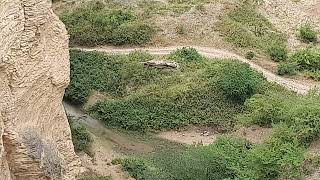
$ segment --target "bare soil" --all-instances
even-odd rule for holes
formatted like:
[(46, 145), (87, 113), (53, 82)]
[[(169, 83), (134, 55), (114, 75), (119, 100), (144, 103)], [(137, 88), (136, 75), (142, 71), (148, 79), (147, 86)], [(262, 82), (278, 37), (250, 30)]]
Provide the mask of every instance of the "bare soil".
[[(298, 2), (291, 0), (265, 0), (260, 7), (260, 11), (264, 16), (268, 18), (271, 23), (280, 31), (284, 33), (288, 36), (288, 41), (290, 49), (296, 49), (309, 46), (301, 42), (298, 36), (298, 30), (301, 25), (308, 24), (312, 25), (320, 33), (320, 0), (301, 0)], [(319, 47), (319, 43), (317, 46)]]

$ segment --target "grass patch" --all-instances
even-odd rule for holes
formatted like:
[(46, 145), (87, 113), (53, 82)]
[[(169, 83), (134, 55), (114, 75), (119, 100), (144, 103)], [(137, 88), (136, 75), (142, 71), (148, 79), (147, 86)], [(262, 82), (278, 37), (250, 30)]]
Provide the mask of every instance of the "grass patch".
[(223, 16), (218, 25), (218, 29), (228, 42), (232, 43), (241, 48), (255, 49), (259, 50), (265, 54), (269, 54), (270, 49), (273, 47), (281, 47), (285, 48), (287, 41), (285, 36), (276, 30), (268, 20), (262, 15), (257, 12), (256, 5), (254, 1), (245, 1), (232, 4), (226, 15)]
[[(211, 124), (231, 128), (234, 123), (234, 115), (241, 111), (243, 104), (238, 102), (234, 102), (234, 98), (246, 99), (256, 92), (256, 85), (255, 81), (256, 73), (240, 63), (230, 61), (208, 60), (199, 55), (198, 52), (191, 48), (183, 48), (169, 55), (168, 59), (178, 62), (181, 70), (169, 71), (144, 67), (141, 62), (149, 60), (153, 58), (152, 56), (138, 52), (133, 53), (127, 56), (119, 56), (109, 55), (93, 52), (89, 52), (71, 51), (71, 82), (66, 91), (65, 98), (77, 103), (84, 104), (93, 89), (94, 90), (112, 95), (112, 99), (101, 102), (90, 108), (90, 112), (96, 117), (100, 119), (110, 126), (116, 126), (126, 129), (144, 131), (154, 129), (169, 129), (176, 128), (192, 124)], [(241, 75), (239, 79), (235, 81), (231, 76), (236, 74), (231, 74), (229, 79), (224, 77), (222, 72), (228, 70), (231, 65), (240, 67), (239, 70), (247, 73)], [(244, 89), (238, 89), (231, 87), (223, 89), (215, 83), (217, 79), (219, 82), (230, 81), (231, 84), (235, 82)], [(226, 93), (229, 89), (232, 94), (233, 98), (229, 97)]]
[(153, 27), (146, 23), (132, 12), (133, 11), (122, 9), (108, 9), (106, 5), (100, 1), (92, 1), (94, 2), (85, 3), (80, 7), (74, 10), (70, 11), (66, 11), (59, 16), (66, 26), (68, 31), (70, 35), (70, 43), (73, 45), (78, 45), (91, 46), (111, 44), (114, 45), (142, 45), (147, 43), (151, 41), (155, 31), (154, 31)]
[(155, 69), (146, 69), (141, 62), (150, 61), (153, 57), (147, 54), (139, 52), (134, 52), (127, 56), (111, 56), (95, 52), (84, 52), (76, 50), (71, 50), (70, 52), (71, 60), (70, 58), (71, 66), (71, 82), (66, 90), (65, 97), (68, 100), (76, 104), (84, 104), (87, 100), (92, 90), (95, 90), (107, 93), (115, 97), (120, 97), (125, 95), (130, 91), (136, 90), (139, 86), (144, 85), (161, 75), (170, 74), (170, 72), (166, 72)]
[(269, 84), (266, 88), (268, 90), (260, 94), (255, 95), (246, 101), (246, 111), (242, 112), (238, 117), (239, 121), (245, 124), (257, 124), (261, 126), (274, 127), (272, 136), (263, 144), (255, 145), (241, 139), (225, 136), (218, 138), (215, 143), (208, 146), (198, 147), (191, 147), (187, 149), (178, 151), (164, 151), (140, 156), (130, 157), (122, 162), (122, 167), (137, 179), (151, 180), (154, 179), (197, 179), (201, 180), (214, 179), (250, 179), (254, 180), (265, 179), (303, 179), (306, 173), (309, 174), (314, 170), (318, 160), (314, 157), (310, 158), (305, 155), (306, 148), (313, 140), (319, 136), (320, 132), (319, 96), (311, 93), (307, 96), (298, 95), (283, 89), (276, 85)]
[(174, 13), (176, 15), (180, 15), (186, 12), (190, 11), (191, 8), (195, 8), (200, 11), (204, 10), (203, 9), (204, 4), (205, 4), (211, 1), (207, 0), (169, 0), (168, 3), (162, 3), (158, 1), (150, 0), (145, 0), (138, 3), (139, 9), (144, 13), (140, 14), (144, 17), (149, 17), (155, 14), (159, 14), (162, 15), (170, 13)]
[(310, 26), (312, 25), (307, 24), (302, 26), (299, 29), (299, 33), (300, 37), (302, 40), (303, 41), (307, 43), (313, 42), (317, 42), (317, 32)]
[(280, 75), (292, 75), (296, 74), (297, 66), (297, 64), (295, 63), (290, 63), (284, 62), (286, 63), (281, 63), (278, 65), (277, 74)]
[(290, 57), (290, 61), (296, 63), (299, 69), (300, 70), (317, 71), (319, 71), (320, 69), (320, 50), (318, 49), (309, 48), (305, 49), (299, 50), (297, 52), (293, 53)]
[(77, 180), (112, 180), (111, 176), (87, 176), (85, 177), (80, 178)]
[(72, 141), (76, 152), (81, 152), (81, 151), (91, 154), (90, 151), (91, 145), (93, 141), (93, 140), (90, 134), (84, 126), (76, 122), (72, 122), (74, 121), (69, 117), (69, 121), (72, 137)]
[(264, 145), (253, 145), (243, 140), (226, 136), (222, 136), (212, 145), (200, 147), (192, 147), (183, 151), (168, 151), (150, 154), (145, 156), (133, 157), (127, 159), (122, 162), (123, 169), (129, 172), (129, 174), (138, 180), (151, 180), (156, 179), (160, 180), (173, 179), (196, 179), (200, 180), (217, 179), (274, 179), (280, 178), (289, 179), (296, 179), (302, 176), (301, 171), (304, 160), (304, 149), (300, 147), (286, 143), (282, 144), (274, 145), (272, 143)]
[(278, 124), (282, 124), (283, 126), (287, 127), (287, 130), (293, 135), (289, 135), (285, 138), (293, 138), (300, 144), (304, 146), (308, 146), (320, 133), (320, 98), (318, 95), (312, 94), (305, 96), (293, 94), (272, 93), (268, 93), (264, 95), (256, 95), (246, 102), (246, 106), (248, 111), (244, 115), (240, 116), (240, 120), (246, 124), (257, 124), (261, 126), (274, 126)]
[(282, 75), (287, 74), (292, 75), (290, 74), (295, 74), (295, 71), (299, 71), (305, 76), (316, 80), (320, 80), (320, 50), (315, 48), (308, 48), (304, 49), (301, 49), (293, 53), (289, 56), (288, 60), (282, 63), (278, 66), (278, 74)]

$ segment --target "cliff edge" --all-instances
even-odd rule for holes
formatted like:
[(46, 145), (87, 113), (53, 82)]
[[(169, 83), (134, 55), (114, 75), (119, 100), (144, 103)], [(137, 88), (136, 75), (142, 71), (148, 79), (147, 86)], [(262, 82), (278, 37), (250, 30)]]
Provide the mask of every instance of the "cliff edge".
[(23, 180), (52, 179), (56, 180), (73, 179), (78, 172), (79, 162), (74, 152), (69, 125), (63, 108), (62, 101), (64, 91), (69, 82), (69, 67), (68, 36), (65, 28), (51, 9), (51, 4), (50, 0), (0, 0), (0, 180)]

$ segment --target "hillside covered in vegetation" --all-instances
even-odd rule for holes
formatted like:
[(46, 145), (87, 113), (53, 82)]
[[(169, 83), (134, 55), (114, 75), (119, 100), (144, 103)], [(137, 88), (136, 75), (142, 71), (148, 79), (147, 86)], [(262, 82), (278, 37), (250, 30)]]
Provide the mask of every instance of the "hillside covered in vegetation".
[[(297, 180), (308, 178), (310, 174), (316, 174), (319, 168), (319, 151), (310, 154), (310, 150), (320, 137), (320, 103), (319, 90), (315, 87), (320, 79), (319, 18), (314, 18), (320, 3), (301, 0), (262, 1), (252, 0), (241, 1), (209, 0), (172, 0), (146, 1), (142, 0), (126, 1), (119, 0), (101, 1), (66, 2), (53, 2), (57, 12), (69, 31), (70, 41), (71, 81), (64, 95), (65, 100), (80, 107), (94, 118), (100, 121), (108, 129), (119, 129), (129, 134), (141, 133), (153, 137), (162, 132), (179, 131), (193, 127), (209, 127), (217, 129), (217, 138), (209, 145), (198, 144), (178, 146), (174, 149), (165, 147), (149, 152), (128, 154), (112, 160), (113, 164), (119, 166), (133, 178), (140, 180), (201, 180), (238, 179), (242, 180), (283, 179)], [(264, 128), (272, 132), (260, 143), (256, 143), (247, 138), (236, 135), (237, 129), (249, 127)], [(298, 93), (292, 88), (282, 86), (284, 81), (310, 87), (309, 93)], [(88, 139), (88, 143), (77, 140), (79, 136), (74, 135), (75, 143), (86, 144), (94, 143), (85, 132), (80, 132), (84, 134), (80, 140)], [(149, 65), (156, 62), (174, 64), (176, 66), (156, 67)], [(274, 82), (267, 82), (266, 71), (276, 77)], [(205, 47), (201, 54), (193, 46)], [(243, 56), (250, 65), (239, 61)], [(170, 51), (165, 51), (158, 47), (169, 47)], [(85, 131), (77, 126), (74, 132)], [(300, 21), (294, 19), (292, 14), (296, 14)], [(292, 23), (287, 22), (291, 17)], [(145, 52), (150, 49), (155, 51)], [(259, 69), (263, 69), (263, 75)]]

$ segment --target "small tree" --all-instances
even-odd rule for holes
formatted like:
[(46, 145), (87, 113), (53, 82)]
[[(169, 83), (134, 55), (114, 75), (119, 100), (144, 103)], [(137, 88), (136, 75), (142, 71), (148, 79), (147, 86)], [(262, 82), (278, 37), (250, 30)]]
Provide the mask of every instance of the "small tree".
[(233, 62), (229, 62), (223, 65), (219, 73), (219, 75), (217, 83), (218, 86), (228, 98), (238, 101), (243, 102), (248, 98), (249, 98), (256, 93), (259, 87), (259, 86), (263, 81), (263, 77), (255, 71), (250, 68), (249, 65), (241, 63), (235, 61)]

